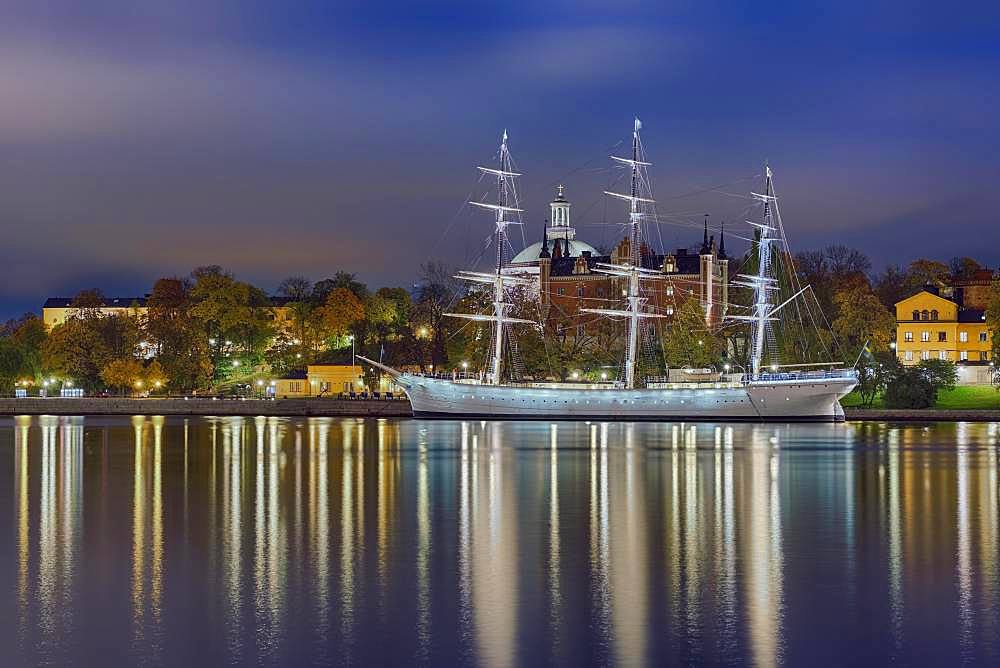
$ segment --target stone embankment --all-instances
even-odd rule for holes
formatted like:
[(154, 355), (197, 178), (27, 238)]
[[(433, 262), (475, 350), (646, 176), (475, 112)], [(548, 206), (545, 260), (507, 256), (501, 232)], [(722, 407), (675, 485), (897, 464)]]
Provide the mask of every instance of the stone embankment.
[(0, 398), (0, 415), (136, 415), (273, 416), (406, 417), (412, 416), (410, 404), (405, 400), (346, 400), (330, 399), (226, 400), (167, 398), (36, 398), (20, 399)]
[(900, 421), (933, 422), (963, 421), (976, 422), (987, 422), (1000, 421), (1000, 410), (920, 409), (879, 409), (845, 408), (846, 420), (873, 421)]

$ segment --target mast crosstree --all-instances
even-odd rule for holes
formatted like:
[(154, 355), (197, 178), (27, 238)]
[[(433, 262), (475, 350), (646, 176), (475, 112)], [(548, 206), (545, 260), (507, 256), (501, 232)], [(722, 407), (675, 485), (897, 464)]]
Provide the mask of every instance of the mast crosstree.
[(654, 204), (654, 199), (640, 196), (640, 168), (651, 164), (640, 159), (640, 148), (639, 131), (643, 125), (637, 117), (634, 124), (631, 159), (611, 155), (613, 161), (630, 166), (631, 177), (629, 194), (605, 191), (606, 195), (629, 202), (629, 258), (626, 264), (613, 265), (600, 263), (596, 266), (595, 272), (628, 278), (627, 305), (626, 310), (581, 308), (582, 312), (626, 318), (628, 332), (625, 368), (625, 387), (631, 389), (636, 387), (636, 372), (638, 348), (638, 337), (640, 320), (646, 318), (664, 318), (663, 314), (645, 313), (640, 309), (646, 300), (640, 297), (640, 276), (659, 277), (658, 273), (641, 267), (640, 228), (644, 215), (640, 208), (640, 204)]
[(522, 174), (512, 171), (509, 152), (507, 144), (508, 136), (505, 129), (502, 136), (497, 168), (478, 166), (479, 170), (485, 174), (495, 176), (497, 180), (497, 200), (496, 204), (471, 201), (469, 203), (480, 208), (493, 211), (495, 216), (494, 242), (496, 246), (495, 272), (491, 273), (461, 271), (455, 276), (459, 279), (492, 286), (493, 314), (446, 313), (447, 316), (482, 322), (491, 322), (493, 327), (493, 348), (490, 369), (486, 379), (489, 384), (497, 385), (501, 383), (504, 329), (505, 325), (517, 323), (538, 324), (531, 320), (510, 317), (506, 314), (512, 304), (506, 300), (506, 287), (513, 285), (531, 285), (530, 279), (504, 273), (505, 260), (504, 253), (507, 243), (506, 229), (509, 225), (522, 223), (507, 219), (508, 214), (519, 214), (523, 209), (509, 205), (509, 192), (513, 191), (512, 180)]

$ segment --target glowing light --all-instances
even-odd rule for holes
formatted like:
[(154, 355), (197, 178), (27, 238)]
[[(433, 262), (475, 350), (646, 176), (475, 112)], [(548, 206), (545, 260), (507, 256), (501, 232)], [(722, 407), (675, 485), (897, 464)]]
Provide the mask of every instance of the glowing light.
[(71, 380), (67, 380), (66, 383), (65, 383), (68, 388), (72, 388), (73, 387), (73, 383)]
[(577, 380), (579, 377), (579, 373), (575, 371), (571, 374), (571, 376), (573, 380)]
[(724, 364), (723, 367), (724, 371), (728, 372), (730, 369), (730, 365), (728, 364)]
[(136, 388), (141, 388), (143, 385), (143, 381), (141, 380), (137, 380), (134, 384)]
[(226, 346), (231, 346), (232, 344), (233, 343), (229, 340), (226, 340), (225, 343)]
[(462, 367), (463, 369), (467, 369), (469, 365), (467, 361), (463, 361), (462, 363)]
[(240, 365), (240, 361), (238, 360), (233, 360), (232, 364), (234, 368), (235, 367), (239, 367)]
[(301, 359), (302, 357), (301, 353), (297, 353), (296, 356), (297, 359)]
[(422, 337), (426, 337), (428, 334), (428, 329), (425, 327), (421, 327), (418, 331), (418, 336)]
[(272, 387), (276, 386), (276, 381), (272, 380), (269, 383), (270, 386)]
[(609, 375), (605, 372), (602, 372), (601, 375), (601, 379), (603, 380), (607, 380), (608, 376)]
[(264, 385), (264, 381), (259, 379), (256, 381), (256, 385), (259, 387), (263, 386)]
[(772, 372), (776, 372), (778, 370), (778, 366), (777, 364), (773, 364), (769, 367)]

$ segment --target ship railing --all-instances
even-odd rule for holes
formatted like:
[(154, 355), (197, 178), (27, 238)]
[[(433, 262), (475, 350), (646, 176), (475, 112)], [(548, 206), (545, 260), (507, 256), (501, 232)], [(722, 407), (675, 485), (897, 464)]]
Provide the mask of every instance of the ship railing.
[(756, 381), (785, 381), (808, 380), (841, 379), (852, 379), (857, 377), (856, 371), (852, 368), (850, 369), (837, 369), (802, 371), (770, 371), (762, 372), (754, 376), (748, 375), (745, 382)]

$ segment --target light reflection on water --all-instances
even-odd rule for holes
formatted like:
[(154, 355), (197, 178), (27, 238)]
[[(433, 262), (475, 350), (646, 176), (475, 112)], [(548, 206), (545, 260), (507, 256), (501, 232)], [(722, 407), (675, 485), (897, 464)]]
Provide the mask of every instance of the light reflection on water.
[(996, 663), (1000, 658), (1000, 594), (997, 424), (889, 425), (753, 425), (416, 421), (253, 418), (43, 418), (15, 417), (0, 428), (0, 506), (0, 526), (9, 540), (0, 541), (0, 638), (7, 663), (193, 665), (251, 663), (395, 663), (508, 665), (515, 663), (750, 663), (755, 665), (873, 663)]

